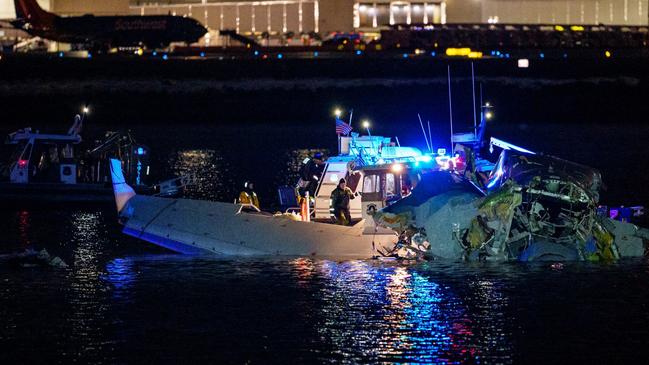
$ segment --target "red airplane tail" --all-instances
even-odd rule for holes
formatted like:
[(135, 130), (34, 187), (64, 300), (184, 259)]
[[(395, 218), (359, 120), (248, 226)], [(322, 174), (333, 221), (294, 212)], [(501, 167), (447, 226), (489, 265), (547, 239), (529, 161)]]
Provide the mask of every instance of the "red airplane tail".
[(33, 27), (38, 29), (41, 28), (51, 28), (54, 24), (54, 20), (57, 16), (42, 9), (39, 5), (36, 0), (14, 0), (16, 13), (16, 17), (28, 23)]

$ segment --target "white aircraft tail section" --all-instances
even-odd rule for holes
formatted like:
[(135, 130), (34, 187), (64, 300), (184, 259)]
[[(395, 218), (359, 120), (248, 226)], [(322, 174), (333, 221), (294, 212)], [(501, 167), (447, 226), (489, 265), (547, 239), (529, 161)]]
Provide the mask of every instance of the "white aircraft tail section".
[(124, 207), (129, 200), (136, 195), (135, 191), (126, 182), (123, 174), (121, 161), (116, 159), (110, 159), (110, 163), (112, 183), (116, 204), (118, 212), (121, 212)]

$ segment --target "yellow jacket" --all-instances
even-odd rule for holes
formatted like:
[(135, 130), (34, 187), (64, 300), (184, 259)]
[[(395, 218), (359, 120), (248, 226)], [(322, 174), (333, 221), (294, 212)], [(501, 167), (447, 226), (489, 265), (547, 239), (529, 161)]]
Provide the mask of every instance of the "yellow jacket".
[(242, 191), (239, 196), (239, 203), (242, 204), (251, 204), (260, 209), (260, 204), (257, 196), (255, 192), (253, 191), (249, 192), (245, 191)]

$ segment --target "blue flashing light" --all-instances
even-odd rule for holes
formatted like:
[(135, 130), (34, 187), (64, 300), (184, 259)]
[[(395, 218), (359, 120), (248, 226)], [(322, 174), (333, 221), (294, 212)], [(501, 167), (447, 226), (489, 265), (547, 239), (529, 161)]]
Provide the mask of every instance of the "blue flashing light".
[(64, 55), (64, 53), (63, 52), (59, 52), (58, 55), (61, 59)]
[(258, 56), (259, 55), (259, 51), (255, 50), (254, 53), (255, 56)]
[(153, 57), (157, 56), (157, 51), (153, 51), (152, 54), (152, 56), (155, 56)]
[(200, 57), (205, 57), (205, 53), (204, 52), (200, 52)]
[(167, 54), (163, 54), (162, 58), (164, 59), (162, 60), (167, 60), (168, 59), (168, 55)]
[(420, 163), (419, 161), (416, 161), (414, 164), (415, 167), (419, 167)]
[(408, 54), (404, 53), (403, 56), (403, 58), (408, 58)]
[(356, 55), (361, 55), (362, 53), (362, 51), (360, 50), (356, 50)]
[(436, 57), (436, 52), (434, 51), (432, 51), (431, 54), (432, 57)]
[(317, 51), (315, 51), (313, 55), (315, 56), (313, 57), (318, 57), (319, 56), (319, 52)]
[(277, 56), (278, 59), (282, 59), (283, 58), (283, 54), (279, 53)]
[(540, 58), (544, 58), (545, 57), (544, 53), (540, 53), (539, 57), (540, 55)]
[(137, 154), (140, 155), (144, 155), (145, 153), (145, 151), (142, 147), (138, 147), (137, 150)]
[(510, 54), (508, 52), (506, 55), (505, 53), (505, 58), (510, 58)]

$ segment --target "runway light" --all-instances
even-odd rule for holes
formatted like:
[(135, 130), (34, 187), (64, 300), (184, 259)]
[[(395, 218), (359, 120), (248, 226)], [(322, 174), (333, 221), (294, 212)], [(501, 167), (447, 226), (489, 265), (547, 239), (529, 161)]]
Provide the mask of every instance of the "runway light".
[(395, 173), (401, 173), (403, 170), (403, 166), (404, 165), (396, 163), (398, 164), (393, 164), (391, 167), (391, 171)]
[(528, 68), (529, 66), (529, 60), (527, 59), (519, 59), (518, 62), (518, 68)]
[(610, 58), (612, 54), (611, 53), (610, 51), (606, 50), (605, 53), (604, 52), (606, 58)]
[(338, 108), (336, 108), (334, 112), (334, 113), (337, 118), (341, 118), (340, 117), (342, 114), (342, 110)]
[(467, 47), (463, 48), (447, 48), (446, 51), (446, 55), (449, 56), (467, 56), (471, 53), (471, 49)]

